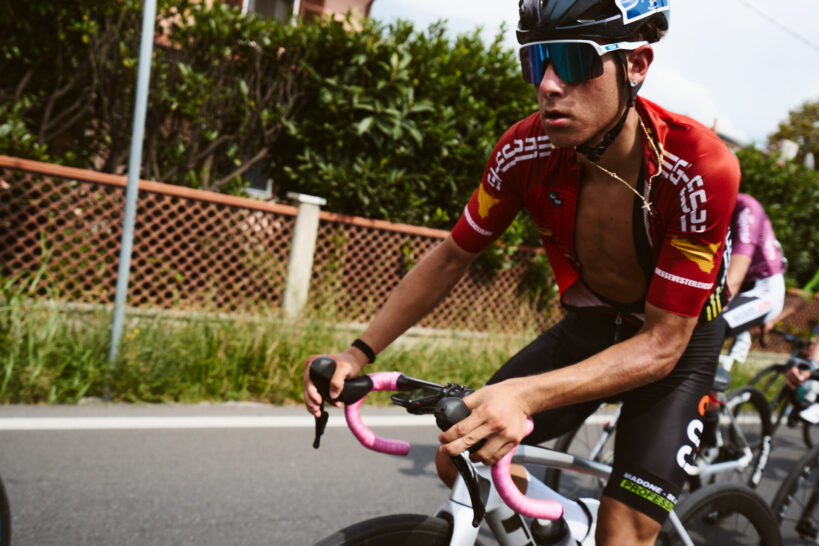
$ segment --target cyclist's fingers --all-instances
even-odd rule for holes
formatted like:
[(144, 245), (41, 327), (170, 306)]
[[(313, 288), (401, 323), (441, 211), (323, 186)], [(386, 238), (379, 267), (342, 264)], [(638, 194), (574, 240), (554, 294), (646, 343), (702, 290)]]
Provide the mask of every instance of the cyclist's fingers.
[(305, 405), (309, 413), (317, 417), (321, 416), (320, 406), (322, 398), (317, 389), (310, 379), (309, 371), (310, 365), (315, 358), (315, 355), (309, 358), (305, 363), (305, 369), (303, 381), (303, 392)]
[(517, 445), (515, 442), (507, 440), (496, 435), (489, 438), (481, 449), (470, 455), (471, 461), (479, 461), (487, 465), (491, 465), (497, 462), (512, 449)]
[(320, 412), (321, 397), (314, 385), (308, 381), (305, 381), (303, 390), (305, 405), (309, 413), (310, 413), (317, 417), (320, 417), (321, 411)]
[(493, 429), (485, 422), (481, 422), (473, 416), (471, 416), (453, 426), (447, 431), (439, 436), (439, 440), (446, 453), (453, 456), (463, 452), (476, 445), (482, 440), (493, 433)]
[[(797, 388), (804, 380), (803, 373), (794, 366), (787, 370), (785, 374), (785, 379), (788, 386), (792, 389)], [(809, 373), (805, 375), (809, 375)]]
[[(344, 387), (345, 381), (348, 378), (353, 376), (351, 366), (341, 359), (337, 359), (337, 366), (334, 374), (330, 381), (329, 392), (331, 398), (337, 398), (341, 393)], [(341, 402), (334, 402), (333, 404), (337, 407), (341, 406)]]

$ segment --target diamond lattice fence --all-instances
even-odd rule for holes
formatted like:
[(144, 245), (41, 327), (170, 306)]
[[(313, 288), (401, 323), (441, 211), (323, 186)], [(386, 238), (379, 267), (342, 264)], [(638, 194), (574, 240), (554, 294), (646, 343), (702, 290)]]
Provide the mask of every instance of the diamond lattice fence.
[[(226, 310), (250, 310), (281, 306), (297, 208), (141, 180), (129, 282), (128, 305), (141, 307)], [(0, 263), (3, 275), (44, 272), (49, 296), (77, 302), (110, 303), (114, 299), (125, 196), (126, 178), (0, 156)], [(368, 321), (407, 270), (448, 234), (443, 231), (347, 216), (321, 211), (308, 304), (315, 309), (330, 308), (352, 321)], [(471, 271), (420, 325), (473, 330), (512, 330), (525, 323), (546, 326), (560, 314), (556, 308), (536, 309), (517, 290), (536, 249), (523, 249), (514, 258), (515, 266), (492, 276)]]
[[(167, 308), (171, 307), (234, 310), (262, 305), (278, 305), (281, 300), (293, 223), (296, 212), (295, 207), (276, 205), (143, 181), (140, 186), (129, 281), (128, 305)], [(0, 255), (3, 275), (43, 272), (46, 282), (42, 284), (57, 292), (48, 295), (76, 302), (111, 303), (114, 299), (121, 238), (126, 185), (125, 178), (66, 168), (54, 169), (26, 162), (28, 169), (2, 166)]]
[[(283, 301), (297, 207), (294, 207), (141, 180), (129, 282), (128, 305), (140, 307), (248, 311), (281, 307)], [(43, 274), (41, 295), (75, 302), (110, 303), (114, 300), (125, 196), (126, 178), (117, 176), (0, 156), (0, 272), (6, 279), (18, 274)], [(448, 234), (444, 231), (347, 216), (321, 211), (307, 305), (315, 309), (329, 309), (351, 321), (368, 322), (404, 274)], [(419, 325), (436, 328), (515, 331), (534, 324), (542, 330), (561, 316), (557, 301), (538, 309), (519, 288), (537, 248), (523, 248), (512, 258), (514, 266), (491, 275), (472, 269)], [(793, 311), (781, 327), (806, 333), (819, 319), (819, 298), (805, 299), (792, 290), (785, 305)], [(769, 336), (768, 350), (787, 351), (787, 346), (776, 336)], [(544, 286), (552, 286), (552, 279), (544, 279)]]

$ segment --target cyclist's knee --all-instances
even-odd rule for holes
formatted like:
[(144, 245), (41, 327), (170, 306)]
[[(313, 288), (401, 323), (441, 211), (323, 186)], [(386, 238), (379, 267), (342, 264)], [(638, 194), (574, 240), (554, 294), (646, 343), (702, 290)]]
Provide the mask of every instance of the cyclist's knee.
[(601, 499), (598, 515), (595, 540), (597, 545), (620, 545), (624, 544), (637, 545), (653, 545), (661, 529), (661, 524), (652, 518), (638, 511), (619, 501), (604, 495)]

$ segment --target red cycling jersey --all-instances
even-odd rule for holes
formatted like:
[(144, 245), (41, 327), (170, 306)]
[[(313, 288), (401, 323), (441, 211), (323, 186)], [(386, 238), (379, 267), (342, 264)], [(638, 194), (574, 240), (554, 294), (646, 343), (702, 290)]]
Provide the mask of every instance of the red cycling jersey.
[[(646, 302), (675, 314), (710, 320), (718, 314), (726, 300), (722, 262), (726, 235), (736, 200), (740, 177), (739, 162), (714, 132), (690, 118), (669, 112), (639, 96), (635, 108), (662, 154), (661, 174), (648, 183), (660, 167), (648, 141), (643, 137), (644, 156), (643, 179), (638, 187), (652, 204), (652, 214), (642, 210), (640, 221), (645, 231), (650, 257)], [(498, 142), (485, 170), (481, 184), (471, 198), (452, 232), (453, 239), (464, 250), (477, 253), (490, 245), (511, 223), (522, 208), (529, 212), (540, 234), (559, 288), (563, 305), (570, 307), (610, 306), (579, 282), (581, 267), (574, 248), (574, 227), (581, 172), (574, 148), (554, 148), (545, 134), (538, 114), (534, 113), (511, 127)]]

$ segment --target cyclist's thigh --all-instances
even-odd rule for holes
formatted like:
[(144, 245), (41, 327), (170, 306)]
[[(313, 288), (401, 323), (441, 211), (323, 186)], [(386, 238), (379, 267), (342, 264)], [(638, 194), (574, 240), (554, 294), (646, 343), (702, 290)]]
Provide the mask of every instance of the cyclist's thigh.
[[(546, 372), (564, 367), (581, 361), (613, 345), (616, 327), (614, 315), (588, 313), (568, 312), (561, 321), (545, 332), (515, 355), (494, 374), (488, 383), (496, 383), (512, 377), (522, 377)], [(532, 416), (535, 424), (535, 429), (523, 442), (530, 444), (536, 444), (561, 435), (575, 428), (600, 406), (601, 401), (591, 401), (553, 409)], [(638, 325), (624, 324), (620, 325), (622, 337), (631, 336), (638, 329)]]
[(786, 286), (783, 274), (776, 274), (757, 282), (761, 290), (764, 290), (765, 298), (771, 303), (771, 308), (764, 318), (765, 322), (775, 319), (783, 311), (786, 293)]
[(685, 465), (690, 463), (698, 445), (702, 426), (699, 401), (710, 392), (722, 341), (722, 324), (715, 321), (697, 327), (687, 348), (671, 373), (661, 380), (626, 393), (615, 443), (614, 470), (604, 493), (653, 518), (662, 523), (679, 495), (686, 478)]

